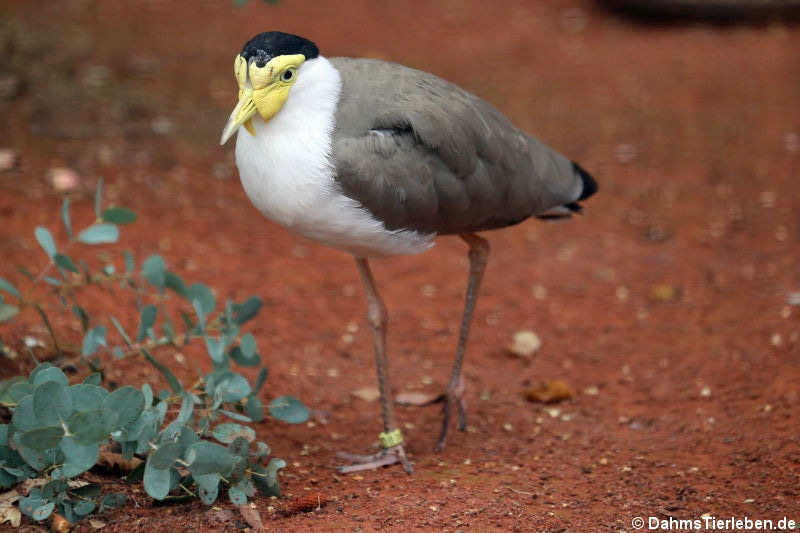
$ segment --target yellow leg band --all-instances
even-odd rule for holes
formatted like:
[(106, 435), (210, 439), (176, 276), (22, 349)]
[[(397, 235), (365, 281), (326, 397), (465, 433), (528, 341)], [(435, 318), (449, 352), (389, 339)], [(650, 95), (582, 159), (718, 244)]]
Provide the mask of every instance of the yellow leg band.
[(379, 436), (379, 438), (382, 448), (387, 449), (399, 445), (403, 442), (403, 436), (401, 431), (399, 428), (387, 433), (383, 431)]

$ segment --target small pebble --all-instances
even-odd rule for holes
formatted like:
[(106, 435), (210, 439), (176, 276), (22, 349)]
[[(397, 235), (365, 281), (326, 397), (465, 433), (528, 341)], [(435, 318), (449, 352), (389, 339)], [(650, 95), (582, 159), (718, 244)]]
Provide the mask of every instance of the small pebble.
[(619, 301), (627, 301), (629, 297), (630, 292), (628, 288), (624, 286), (620, 286), (616, 289), (615, 293), (616, 297)]
[(165, 136), (169, 135), (173, 130), (173, 122), (168, 118), (164, 116), (160, 116), (154, 118), (151, 122), (151, 129), (154, 133), (158, 135)]
[(507, 349), (513, 354), (525, 358), (529, 358), (537, 351), (541, 348), (542, 342), (536, 333), (530, 330), (514, 332), (511, 343)]
[(76, 189), (80, 182), (80, 177), (74, 170), (64, 167), (56, 167), (50, 169), (47, 174), (47, 179), (55, 190), (59, 192), (68, 192)]
[(435, 286), (430, 284), (424, 284), (420, 289), (422, 296), (430, 298), (436, 295), (437, 290)]
[(532, 289), (532, 293), (534, 298), (540, 301), (546, 299), (547, 295), (547, 290), (544, 286), (540, 285), (535, 285)]
[(784, 137), (784, 146), (787, 152), (791, 153), (795, 153), (800, 152), (800, 135), (795, 132), (787, 132)]
[(11, 170), (16, 167), (18, 162), (19, 158), (18, 154), (13, 149), (7, 148), (0, 148), (0, 171), (6, 171)]
[(614, 152), (615, 157), (617, 161), (624, 164), (629, 163), (635, 159), (637, 154), (636, 146), (628, 143), (620, 143), (615, 147)]

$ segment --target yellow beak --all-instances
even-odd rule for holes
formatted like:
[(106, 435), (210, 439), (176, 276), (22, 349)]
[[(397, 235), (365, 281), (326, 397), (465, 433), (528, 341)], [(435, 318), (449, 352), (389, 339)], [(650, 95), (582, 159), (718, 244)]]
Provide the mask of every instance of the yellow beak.
[(255, 136), (256, 132), (252, 123), (252, 118), (257, 110), (253, 97), (253, 88), (247, 88), (240, 91), (239, 101), (232, 112), (222, 133), (220, 141), (220, 145), (224, 145), (231, 136), (243, 125), (251, 135)]

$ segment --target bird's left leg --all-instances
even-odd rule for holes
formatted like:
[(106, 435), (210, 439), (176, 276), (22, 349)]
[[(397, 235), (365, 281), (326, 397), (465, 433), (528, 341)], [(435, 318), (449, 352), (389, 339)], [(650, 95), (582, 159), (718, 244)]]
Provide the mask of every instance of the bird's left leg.
[(466, 411), (463, 397), (464, 385), (462, 367), (466, 344), (482, 278), (487, 263), (490, 248), (487, 240), (473, 233), (459, 235), (469, 246), (468, 256), (470, 261), (469, 274), (464, 308), (458, 342), (456, 356), (446, 394), (443, 410), (443, 420), (439, 439), (436, 446), (437, 451), (442, 451), (445, 447), (447, 435), (450, 423), (450, 416), (454, 406), (458, 408), (458, 430), (463, 431), (466, 426)]
[(403, 437), (395, 422), (393, 400), (389, 377), (388, 359), (386, 355), (386, 331), (388, 320), (388, 315), (384, 304), (377, 291), (369, 265), (365, 258), (356, 258), (356, 262), (366, 295), (368, 307), (368, 318), (373, 330), (377, 373), (384, 430), (380, 437), (381, 444), (383, 449), (376, 454), (368, 455), (358, 455), (340, 452), (336, 455), (355, 464), (339, 467), (339, 471), (344, 473), (377, 468), (397, 463), (401, 463), (406, 472), (413, 473), (413, 468), (406, 456), (402, 445)]

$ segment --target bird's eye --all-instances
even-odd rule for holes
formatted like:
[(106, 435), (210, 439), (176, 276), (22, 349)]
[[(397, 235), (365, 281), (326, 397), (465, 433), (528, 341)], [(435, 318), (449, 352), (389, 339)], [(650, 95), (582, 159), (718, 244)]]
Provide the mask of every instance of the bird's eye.
[(281, 80), (285, 82), (291, 81), (294, 77), (294, 73), (295, 75), (294, 69), (289, 69), (285, 70), (281, 75)]

